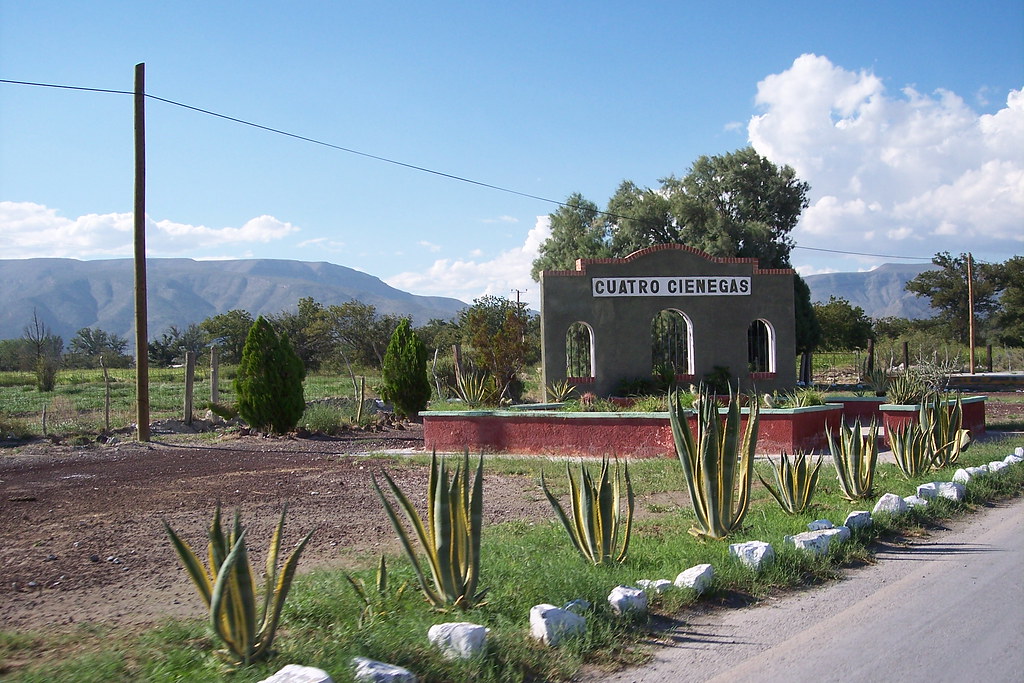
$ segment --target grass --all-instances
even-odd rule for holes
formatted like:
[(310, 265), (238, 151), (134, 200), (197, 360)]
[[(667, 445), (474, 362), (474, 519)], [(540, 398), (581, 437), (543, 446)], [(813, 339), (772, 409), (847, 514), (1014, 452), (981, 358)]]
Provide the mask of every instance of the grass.
[[(298, 662), (325, 669), (338, 681), (350, 680), (350, 658), (359, 655), (407, 666), (425, 681), (517, 681), (526, 679), (569, 680), (584, 662), (618, 665), (636, 663), (646, 656), (642, 643), (649, 634), (649, 623), (617, 619), (607, 606), (606, 595), (616, 584), (632, 584), (640, 578), (673, 578), (685, 568), (708, 561), (715, 566), (716, 577), (710, 601), (743, 601), (834, 577), (839, 567), (871, 562), (870, 544), (882, 535), (911, 534), (943, 518), (979, 507), (994, 499), (1017, 496), (1024, 487), (1024, 465), (1013, 466), (1006, 474), (971, 481), (965, 504), (940, 500), (900, 518), (878, 516), (872, 529), (857, 531), (849, 542), (834, 546), (826, 556), (816, 558), (783, 545), (783, 536), (803, 531), (808, 521), (826, 517), (840, 524), (850, 510), (870, 508), (882, 492), (910, 495), (921, 482), (952, 478), (952, 469), (907, 481), (893, 465), (881, 464), (875, 478), (875, 497), (860, 504), (845, 501), (826, 461), (810, 509), (798, 516), (785, 514), (765, 490), (757, 485), (744, 528), (726, 542), (699, 540), (686, 533), (693, 521), (679, 464), (673, 459), (648, 459), (629, 463), (643, 518), (637, 521), (629, 555), (621, 566), (594, 566), (581, 560), (554, 518), (537, 524), (517, 519), (484, 529), (481, 587), (490, 589), (485, 604), (467, 613), (440, 614), (431, 610), (417, 590), (414, 575), (403, 557), (389, 560), (391, 593), (374, 599), (374, 613), (359, 628), (360, 601), (339, 571), (319, 570), (298, 577), (290, 595), (278, 641), (278, 654), (269, 662), (228, 674), (211, 653), (214, 644), (201, 621), (172, 621), (138, 632), (86, 627), (67, 633), (0, 633), (0, 676), (11, 681), (70, 681), (261, 680), (287, 663)], [(527, 621), (530, 606), (540, 603), (562, 604), (579, 597), (593, 603), (586, 636), (553, 650), (530, 639)], [(467, 663), (446, 660), (427, 645), (425, 634), (431, 624), (465, 619), (491, 628), (488, 649), (482, 660)], [(551, 485), (563, 491), (567, 488), (564, 465), (548, 461), (493, 457), (486, 460), (487, 474), (515, 474), (537, 480), (542, 467)], [(776, 548), (777, 562), (757, 575), (728, 558), (728, 543), (753, 539), (768, 540)], [(962, 456), (962, 467), (1001, 459), (1024, 439), (1016, 438), (979, 442)], [(654, 613), (674, 618), (701, 597), (680, 589), (654, 600)], [(372, 587), (376, 558), (366, 556), (354, 575)], [(653, 495), (674, 500), (678, 505), (644, 504)], [(756, 464), (767, 475), (767, 462)]]

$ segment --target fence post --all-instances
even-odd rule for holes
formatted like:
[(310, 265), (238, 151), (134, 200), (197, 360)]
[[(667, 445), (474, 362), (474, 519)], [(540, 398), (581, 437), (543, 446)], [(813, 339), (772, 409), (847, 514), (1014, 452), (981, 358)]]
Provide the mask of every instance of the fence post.
[(904, 340), (902, 349), (903, 353), (903, 360), (904, 372), (908, 372), (910, 367), (909, 360), (909, 343)]
[(992, 374), (993, 370), (993, 352), (992, 344), (986, 344), (986, 358), (987, 372)]
[(210, 399), (211, 405), (219, 403), (219, 360), (218, 347), (212, 346), (210, 353), (210, 363), (211, 367), (210, 374), (211, 381), (210, 394)]
[(186, 425), (191, 425), (193, 418), (192, 414), (193, 402), (193, 389), (195, 369), (195, 358), (193, 352), (186, 352), (185, 357), (185, 382), (184, 405), (184, 421)]

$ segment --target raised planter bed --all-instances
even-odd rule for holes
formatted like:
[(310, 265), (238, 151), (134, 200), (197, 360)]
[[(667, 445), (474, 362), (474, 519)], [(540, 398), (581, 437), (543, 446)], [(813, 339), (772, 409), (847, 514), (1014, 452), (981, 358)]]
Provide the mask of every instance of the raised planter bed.
[(859, 418), (863, 425), (869, 425), (872, 419), (881, 422), (881, 415), (880, 406), (886, 403), (885, 397), (863, 396), (843, 396), (837, 397), (831, 396), (827, 398), (829, 404), (841, 404), (843, 418), (848, 424)]
[[(879, 409), (882, 415), (882, 420), (884, 428), (884, 442), (886, 446), (890, 446), (889, 435), (891, 430), (903, 428), (906, 424), (918, 424), (921, 405), (882, 404)], [(986, 396), (974, 396), (961, 398), (962, 410), (962, 428), (969, 429), (974, 439), (985, 434), (985, 406)], [(955, 400), (947, 400), (947, 405), (951, 408), (955, 404)]]
[[(675, 456), (674, 445), (667, 413), (613, 412), (567, 412), (536, 410), (498, 410), (494, 411), (422, 411), (425, 449), (456, 453), (468, 447), (472, 451), (545, 455), (658, 457)], [(842, 408), (838, 404), (803, 408), (761, 410), (757, 452), (775, 455), (783, 451), (816, 450), (828, 447), (825, 432), (826, 425), (835, 432), (839, 427)], [(688, 417), (692, 429), (696, 428), (696, 417), (691, 413)], [(743, 409), (743, 425), (750, 411)]]

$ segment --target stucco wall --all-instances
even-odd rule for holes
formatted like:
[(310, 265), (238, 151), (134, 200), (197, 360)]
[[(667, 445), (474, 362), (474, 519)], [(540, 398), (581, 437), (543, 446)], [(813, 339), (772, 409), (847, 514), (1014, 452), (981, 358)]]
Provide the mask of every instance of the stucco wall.
[[(545, 271), (541, 273), (541, 316), (544, 383), (551, 384), (565, 379), (566, 333), (572, 322), (584, 322), (593, 330), (594, 381), (585, 388), (599, 395), (612, 395), (623, 380), (651, 377), (651, 322), (664, 309), (676, 309), (686, 315), (692, 326), (692, 363), (695, 383), (718, 366), (728, 367), (734, 383), (739, 380), (741, 391), (789, 389), (795, 386), (794, 271), (787, 269), (760, 270), (755, 259), (716, 258), (682, 245), (660, 245), (639, 251), (623, 259), (581, 259), (573, 271)], [(656, 278), (660, 277), (694, 277), (749, 278), (749, 295), (710, 295), (666, 294), (667, 288), (662, 286), (657, 296), (594, 296), (594, 278)], [(747, 330), (757, 318), (766, 321), (774, 333), (774, 374), (753, 376), (748, 369)]]

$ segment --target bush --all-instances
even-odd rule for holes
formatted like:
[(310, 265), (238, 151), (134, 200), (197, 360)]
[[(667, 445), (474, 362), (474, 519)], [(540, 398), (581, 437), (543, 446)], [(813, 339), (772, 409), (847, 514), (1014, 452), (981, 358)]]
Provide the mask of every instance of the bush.
[(270, 324), (261, 315), (251, 327), (246, 339), (235, 381), (239, 415), (252, 427), (261, 430), (269, 428), (276, 433), (283, 434), (295, 429), (305, 409), (302, 383), (305, 375), (304, 366), (292, 347), (287, 334), (277, 335)]
[(384, 356), (382, 367), (382, 398), (394, 405), (397, 412), (409, 418), (415, 418), (419, 412), (425, 409), (431, 395), (431, 388), (426, 371), (427, 350), (423, 343), (412, 329), (408, 319), (403, 319), (393, 333)]

